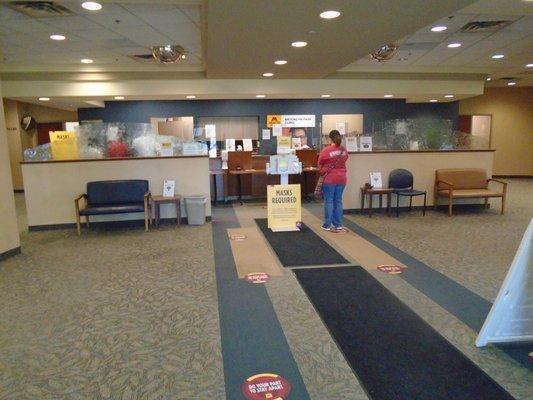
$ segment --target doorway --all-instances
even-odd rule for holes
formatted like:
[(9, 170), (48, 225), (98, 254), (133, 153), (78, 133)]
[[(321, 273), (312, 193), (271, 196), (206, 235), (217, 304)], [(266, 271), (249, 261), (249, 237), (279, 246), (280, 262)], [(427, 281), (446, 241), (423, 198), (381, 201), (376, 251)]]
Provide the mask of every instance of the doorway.
[(48, 123), (37, 123), (37, 137), (38, 145), (46, 144), (50, 142), (49, 133), (51, 131), (63, 131), (63, 122), (52, 122)]
[(487, 148), (491, 148), (491, 139), (492, 119), (492, 115), (480, 114), (475, 115), (459, 115), (459, 131), (470, 134), (476, 138), (480, 142), (485, 143)]

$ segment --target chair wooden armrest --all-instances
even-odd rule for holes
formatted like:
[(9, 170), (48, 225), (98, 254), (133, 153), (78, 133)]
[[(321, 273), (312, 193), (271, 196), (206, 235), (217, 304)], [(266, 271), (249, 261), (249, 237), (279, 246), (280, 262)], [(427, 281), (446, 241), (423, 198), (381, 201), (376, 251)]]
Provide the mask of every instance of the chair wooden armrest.
[(81, 195), (77, 197), (74, 201), (75, 202), (76, 220), (77, 229), (78, 237), (81, 233), (80, 222), (80, 213), (79, 215), (80, 209), (79, 203), (82, 198), (84, 198), (86, 202), (87, 198), (87, 194), (81, 194)]
[(490, 182), (491, 181), (499, 183), (503, 185), (503, 190), (504, 194), (506, 192), (507, 184), (508, 184), (507, 182), (496, 179), (491, 178), (486, 180), (488, 181), (486, 182)]
[(441, 183), (448, 186), (452, 191), (454, 186), (453, 184), (446, 181), (440, 180), (438, 180), (436, 181), (437, 185), (437, 189), (440, 183)]
[(79, 202), (82, 198), (87, 199), (87, 194), (82, 194), (79, 196), (74, 200), (75, 202), (76, 207), (79, 212)]

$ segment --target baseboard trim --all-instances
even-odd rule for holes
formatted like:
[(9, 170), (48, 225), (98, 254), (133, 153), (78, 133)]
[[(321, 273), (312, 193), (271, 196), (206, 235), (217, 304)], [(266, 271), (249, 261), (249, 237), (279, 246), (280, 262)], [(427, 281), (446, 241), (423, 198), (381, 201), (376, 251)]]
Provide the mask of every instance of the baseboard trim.
[(17, 247), (2, 253), (0, 253), (0, 262), (17, 255), (21, 254), (21, 247), (19, 246)]
[(493, 175), (493, 178), (514, 178), (529, 179), (533, 179), (533, 175)]
[(24, 189), (14, 189), (14, 193), (24, 193)]
[[(475, 211), (484, 210), (484, 204), (453, 204), (453, 210), (469, 211), (467, 210)], [(364, 212), (359, 208), (357, 209), (345, 209), (342, 214), (368, 214), (368, 208), (365, 208)], [(386, 207), (381, 208), (381, 212), (379, 208), (373, 208), (372, 211), (373, 214), (380, 213), (386, 213)], [(437, 206), (437, 210), (439, 211), (443, 210), (448, 211), (448, 205), (441, 204)], [(411, 211), (423, 211), (423, 206), (412, 206)], [(409, 207), (402, 206), (398, 208), (400, 213), (409, 211)], [(426, 211), (434, 211), (434, 205), (426, 205)], [(391, 207), (391, 214), (396, 213), (396, 207)], [(488, 204), (489, 209), (491, 204)]]
[[(90, 222), (90, 225), (105, 229), (144, 227), (144, 219), (135, 219), (137, 220), (113, 221)], [(71, 229), (76, 229), (76, 223), (67, 223), (65, 224), (56, 224), (38, 225), (28, 226), (28, 230), (31, 232), (52, 230)], [(160, 218), (160, 224), (169, 225), (176, 223), (176, 218)], [(180, 224), (187, 225), (188, 221), (186, 217), (180, 219)], [(211, 222), (211, 216), (206, 216), (206, 222)], [(82, 222), (82, 229), (86, 224)]]

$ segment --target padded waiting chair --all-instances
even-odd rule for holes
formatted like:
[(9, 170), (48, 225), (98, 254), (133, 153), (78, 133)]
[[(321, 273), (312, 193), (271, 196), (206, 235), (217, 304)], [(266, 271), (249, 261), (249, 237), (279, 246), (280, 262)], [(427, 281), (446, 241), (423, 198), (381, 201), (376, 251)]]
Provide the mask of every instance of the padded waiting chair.
[(393, 188), (393, 193), (396, 194), (396, 213), (399, 217), (399, 200), (401, 196), (409, 197), (409, 210), (413, 209), (412, 208), (412, 197), (423, 195), (424, 197), (423, 215), (425, 216), (426, 206), (426, 199), (427, 195), (426, 191), (422, 191), (413, 189), (413, 176), (411, 172), (407, 170), (403, 169), (396, 169), (390, 172), (389, 179), (389, 188)]

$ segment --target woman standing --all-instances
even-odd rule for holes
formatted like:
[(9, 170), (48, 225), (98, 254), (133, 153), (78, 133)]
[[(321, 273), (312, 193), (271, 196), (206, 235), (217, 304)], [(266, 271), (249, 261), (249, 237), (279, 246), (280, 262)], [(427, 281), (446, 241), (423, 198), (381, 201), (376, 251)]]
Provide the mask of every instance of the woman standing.
[(329, 137), (332, 143), (321, 151), (318, 161), (320, 175), (323, 176), (323, 186), (322, 186), (324, 202), (324, 221), (322, 228), (328, 231), (338, 232), (342, 230), (342, 220), (343, 214), (342, 195), (347, 182), (346, 169), (346, 161), (348, 158), (348, 154), (345, 148), (341, 145), (342, 137), (338, 130), (333, 130), (329, 133)]

